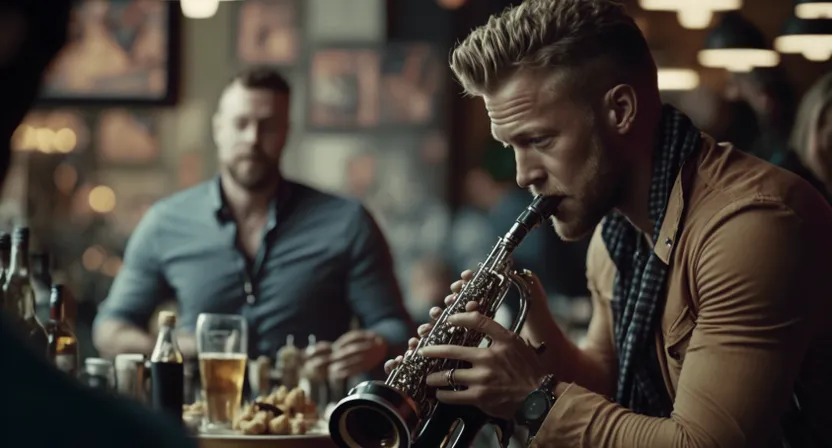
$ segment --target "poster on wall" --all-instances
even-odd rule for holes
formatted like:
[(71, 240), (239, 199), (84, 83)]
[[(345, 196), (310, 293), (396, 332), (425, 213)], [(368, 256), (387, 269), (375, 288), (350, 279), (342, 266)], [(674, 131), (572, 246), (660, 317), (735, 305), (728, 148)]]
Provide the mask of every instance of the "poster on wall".
[(157, 138), (155, 117), (151, 113), (120, 109), (108, 109), (102, 112), (99, 117), (97, 131), (98, 144), (97, 153), (99, 161), (107, 164), (120, 165), (146, 165), (155, 162), (159, 156), (160, 146)]
[(445, 63), (439, 58), (437, 53), (431, 45), (422, 43), (389, 44), (385, 46), (381, 63), (381, 78), (380, 113), (382, 125), (422, 126), (436, 124), (441, 120), (439, 114), (442, 109), (442, 87), (446, 74)]
[(163, 2), (156, 0), (119, 0), (115, 1), (79, 0), (73, 11), (68, 43), (55, 60), (45, 76), (41, 93), (41, 101), (46, 103), (81, 102), (170, 104), (174, 102), (176, 85), (178, 81), (180, 14), (177, 2)]
[(308, 89), (309, 99), (309, 126), (313, 128), (346, 129), (372, 128), (379, 124), (379, 115), (380, 53), (374, 48), (329, 48), (314, 52), (311, 58)]
[(235, 52), (238, 61), (245, 64), (272, 65), (282, 66), (294, 64), (299, 56), (301, 47), (300, 10), (300, 0), (249, 0), (237, 3), (237, 16), (235, 22), (236, 45)]

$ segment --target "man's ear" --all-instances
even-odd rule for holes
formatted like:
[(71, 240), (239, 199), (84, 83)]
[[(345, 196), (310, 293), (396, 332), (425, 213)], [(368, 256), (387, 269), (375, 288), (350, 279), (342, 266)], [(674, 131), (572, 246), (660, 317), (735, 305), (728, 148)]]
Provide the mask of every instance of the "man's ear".
[(603, 108), (604, 106), (606, 120), (610, 130), (619, 135), (624, 135), (629, 133), (633, 129), (637, 112), (637, 98), (635, 90), (632, 86), (625, 84), (619, 84), (612, 88), (605, 94)]

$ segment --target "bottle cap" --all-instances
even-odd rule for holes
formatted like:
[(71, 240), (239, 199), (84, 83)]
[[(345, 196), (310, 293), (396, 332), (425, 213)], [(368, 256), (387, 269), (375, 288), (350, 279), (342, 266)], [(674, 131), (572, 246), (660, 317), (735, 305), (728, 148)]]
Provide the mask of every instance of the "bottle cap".
[(61, 303), (64, 296), (64, 285), (60, 284), (53, 284), (51, 287), (50, 304), (53, 305)]
[(11, 238), (13, 243), (19, 244), (20, 243), (27, 243), (29, 236), (29, 228), (24, 226), (18, 226), (14, 228), (13, 233)]
[(160, 311), (158, 318), (158, 322), (159, 326), (167, 326), (174, 327), (176, 323), (176, 314), (171, 311)]
[(91, 374), (98, 375), (105, 375), (110, 373), (114, 367), (112, 362), (108, 360), (99, 358), (87, 358), (85, 361), (85, 367), (87, 372)]
[(123, 370), (129, 368), (133, 368), (139, 364), (143, 365), (146, 359), (145, 355), (141, 354), (120, 354), (115, 357), (115, 362), (114, 362), (116, 370)]

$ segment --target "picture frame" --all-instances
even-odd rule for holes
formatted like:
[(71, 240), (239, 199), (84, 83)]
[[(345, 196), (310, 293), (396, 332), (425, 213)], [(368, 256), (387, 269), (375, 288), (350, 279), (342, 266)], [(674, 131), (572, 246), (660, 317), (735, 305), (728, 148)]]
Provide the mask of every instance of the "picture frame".
[(393, 126), (409, 128), (431, 127), (441, 122), (443, 118), (444, 104), (444, 91), (447, 68), (447, 63), (441, 59), (435, 46), (424, 42), (390, 42), (384, 46), (382, 53), (380, 83), (380, 106), (381, 125), (386, 127)]
[(313, 51), (309, 57), (309, 66), (306, 90), (307, 98), (307, 127), (313, 130), (344, 131), (367, 130), (377, 128), (381, 122), (379, 105), (381, 66), (381, 47), (376, 45), (341, 46), (323, 46)]
[(53, 62), (45, 75), (38, 102), (44, 106), (75, 104), (117, 105), (172, 105), (176, 103), (179, 88), (181, 55), (181, 14), (178, 9), (178, 2), (151, 0), (79, 0), (73, 9), (69, 42)]
[(106, 166), (111, 165), (144, 166), (153, 164), (158, 161), (161, 151), (161, 146), (158, 140), (158, 124), (155, 114), (141, 110), (122, 108), (109, 108), (103, 110), (99, 113), (96, 125), (96, 155), (99, 162)]
[(302, 20), (304, 5), (300, 0), (249, 0), (244, 2), (234, 2), (233, 27), (234, 36), (232, 53), (237, 64), (244, 65), (259, 65), (279, 67), (295, 66), (303, 57), (303, 39)]
[(442, 121), (445, 105), (445, 68), (434, 45), (424, 42), (395, 42), (383, 44), (357, 45), (322, 45), (311, 52), (309, 59), (307, 94), (308, 103), (307, 118), (308, 127), (315, 131), (365, 131), (374, 129), (397, 130), (429, 129), (437, 126)]

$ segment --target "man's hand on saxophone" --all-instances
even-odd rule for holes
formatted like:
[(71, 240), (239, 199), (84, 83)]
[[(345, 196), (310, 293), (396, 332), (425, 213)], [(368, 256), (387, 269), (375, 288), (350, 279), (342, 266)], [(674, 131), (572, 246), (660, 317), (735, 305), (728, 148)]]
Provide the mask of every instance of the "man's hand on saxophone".
[[(425, 357), (454, 359), (471, 363), (471, 368), (437, 372), (427, 377), (427, 385), (435, 387), (457, 386), (459, 390), (438, 390), (436, 396), (440, 401), (451, 404), (466, 404), (475, 406), (492, 416), (505, 419), (512, 419), (516, 411), (528, 393), (537, 387), (543, 377), (552, 370), (538, 351), (520, 337), (496, 322), (477, 312), (477, 302), (469, 302), (466, 306), (466, 312), (449, 317), (449, 323), (483, 333), (493, 341), (489, 348), (466, 347), (451, 345), (439, 345), (422, 348), (420, 354)], [(531, 276), (528, 281), (532, 294), (530, 308), (546, 307), (545, 295), (535, 277)], [(445, 306), (453, 304), (462, 288), (473, 276), (473, 271), (465, 271), (459, 280), (450, 285), (452, 293), (445, 298)], [(389, 373), (402, 362), (403, 356), (385, 363), (385, 371)], [(418, 328), (419, 337), (426, 337), (434, 324), (424, 324)], [(444, 310), (435, 306), (429, 313), (435, 322)], [(412, 338), (409, 342), (409, 350), (415, 349), (420, 339)], [(550, 313), (529, 313), (530, 318), (536, 314), (550, 317)], [(527, 326), (533, 322), (527, 321)]]

